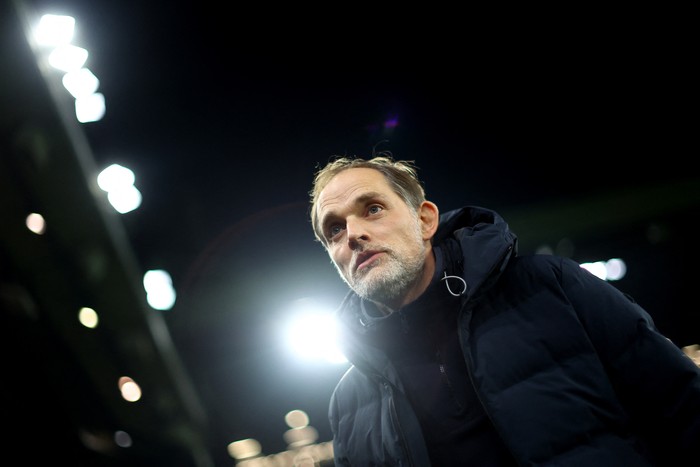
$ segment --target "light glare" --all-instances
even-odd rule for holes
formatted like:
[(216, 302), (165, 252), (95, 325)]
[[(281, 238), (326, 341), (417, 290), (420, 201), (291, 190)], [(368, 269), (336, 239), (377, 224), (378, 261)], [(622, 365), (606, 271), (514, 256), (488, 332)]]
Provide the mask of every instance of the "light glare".
[(284, 418), (287, 425), (291, 428), (299, 428), (307, 426), (309, 423), (309, 417), (307, 413), (301, 410), (296, 409), (291, 411), (286, 414)]
[(99, 321), (98, 316), (95, 310), (88, 307), (84, 307), (79, 310), (78, 318), (80, 323), (84, 326), (88, 328), (93, 328), (97, 327)]
[(88, 68), (80, 68), (80, 69), (66, 73), (61, 80), (64, 86), (76, 99), (88, 96), (95, 93), (99, 87), (99, 80)]
[(118, 386), (123, 398), (128, 401), (133, 402), (138, 401), (141, 397), (141, 390), (139, 385), (131, 378), (127, 376), (123, 376), (118, 379)]
[(613, 258), (607, 261), (600, 261), (588, 263), (581, 263), (580, 267), (587, 270), (596, 276), (607, 281), (613, 281), (622, 279), (626, 273), (626, 263), (621, 259), (617, 258)]
[(172, 284), (171, 276), (165, 270), (151, 270), (144, 273), (143, 284), (147, 294), (147, 301), (152, 308), (159, 310), (168, 310), (174, 305), (176, 298), (176, 294)]
[(76, 98), (75, 102), (76, 118), (81, 123), (87, 123), (101, 120), (106, 112), (105, 99), (103, 93), (94, 93), (87, 96)]
[(37, 213), (31, 213), (26, 217), (25, 223), (28, 229), (34, 233), (40, 235), (45, 232), (46, 225), (43, 216)]
[(244, 459), (256, 456), (261, 453), (261, 445), (257, 440), (250, 438), (231, 442), (227, 447), (227, 451), (232, 458), (237, 459)]
[(62, 45), (67, 44), (72, 40), (74, 32), (75, 20), (72, 16), (46, 14), (41, 17), (39, 22), (34, 30), (34, 37), (38, 45), (55, 47)]
[(113, 207), (121, 214), (124, 214), (132, 211), (139, 207), (142, 201), (142, 196), (139, 190), (135, 186), (131, 185), (120, 189), (111, 191), (108, 194), (108, 200)]
[(59, 70), (67, 72), (71, 72), (79, 70), (85, 63), (88, 57), (88, 52), (86, 49), (72, 45), (64, 45), (53, 50), (48, 57), (48, 61), (51, 66)]
[(133, 184), (135, 180), (135, 175), (131, 170), (118, 164), (112, 164), (97, 175), (97, 184), (103, 190), (108, 192), (108, 200), (117, 211), (122, 214), (129, 212), (139, 207), (142, 200), (142, 196), (140, 192)]
[(619, 280), (623, 278), (626, 274), (626, 266), (625, 262), (621, 259), (617, 258), (612, 258), (606, 262), (606, 277), (611, 281), (615, 280)]
[(131, 436), (126, 432), (120, 430), (116, 430), (114, 434), (114, 438), (115, 444), (123, 448), (131, 447), (133, 442)]
[(132, 170), (129, 169), (118, 164), (112, 164), (100, 172), (97, 178), (98, 187), (107, 192), (114, 191), (134, 184), (135, 180), (135, 176)]
[(291, 351), (300, 358), (308, 360), (325, 360), (332, 363), (343, 363), (347, 360), (338, 347), (336, 341), (336, 324), (333, 314), (311, 311), (305, 311), (297, 316), (289, 326), (287, 332), (287, 342)]
[(590, 263), (583, 263), (579, 266), (587, 270), (597, 277), (601, 279), (606, 279), (605, 264), (601, 261)]

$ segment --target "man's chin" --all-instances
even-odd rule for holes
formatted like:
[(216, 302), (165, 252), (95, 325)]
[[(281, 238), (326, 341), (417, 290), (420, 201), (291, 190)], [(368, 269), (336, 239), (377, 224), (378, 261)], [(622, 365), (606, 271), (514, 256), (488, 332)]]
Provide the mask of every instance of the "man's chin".
[(374, 265), (363, 269), (359, 271), (355, 271), (354, 277), (352, 279), (352, 283), (359, 287), (368, 289), (373, 288), (372, 282), (381, 281), (382, 278), (377, 275), (382, 273), (378, 270), (381, 268), (377, 265)]
[(375, 292), (376, 292), (375, 288), (371, 287), (371, 284), (367, 284), (367, 281), (364, 279), (359, 281), (355, 281), (349, 284), (352, 289), (361, 297), (367, 299), (371, 299)]
[(385, 284), (369, 283), (364, 281), (355, 284), (352, 288), (359, 296), (365, 299), (382, 302), (386, 299), (387, 295), (387, 290)]

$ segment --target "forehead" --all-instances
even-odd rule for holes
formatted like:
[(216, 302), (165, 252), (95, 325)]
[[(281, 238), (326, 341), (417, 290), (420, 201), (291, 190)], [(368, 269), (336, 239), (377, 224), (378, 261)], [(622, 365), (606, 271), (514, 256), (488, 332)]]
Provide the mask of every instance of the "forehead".
[(318, 203), (319, 210), (334, 204), (352, 200), (368, 192), (374, 192), (391, 197), (393, 190), (383, 174), (376, 169), (364, 168), (356, 168), (346, 169), (334, 176), (328, 183), (320, 193)]

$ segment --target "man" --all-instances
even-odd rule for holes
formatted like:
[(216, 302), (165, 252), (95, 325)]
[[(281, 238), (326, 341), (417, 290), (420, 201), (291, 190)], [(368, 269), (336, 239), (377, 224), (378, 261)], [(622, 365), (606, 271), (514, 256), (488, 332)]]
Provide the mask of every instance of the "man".
[(336, 386), (329, 409), (336, 465), (446, 466), (460, 465), (496, 467), (521, 465), (601, 467), (665, 466), (696, 463), (694, 450), (700, 445), (700, 369), (678, 348), (657, 331), (649, 315), (629, 297), (568, 259), (549, 255), (517, 256), (516, 237), (497, 213), (478, 207), (467, 207), (440, 215), (437, 205), (427, 200), (412, 161), (395, 161), (389, 154), (366, 159), (338, 158), (314, 174), (310, 214), (314, 233), (351, 289), (338, 312), (342, 350), (353, 365)]

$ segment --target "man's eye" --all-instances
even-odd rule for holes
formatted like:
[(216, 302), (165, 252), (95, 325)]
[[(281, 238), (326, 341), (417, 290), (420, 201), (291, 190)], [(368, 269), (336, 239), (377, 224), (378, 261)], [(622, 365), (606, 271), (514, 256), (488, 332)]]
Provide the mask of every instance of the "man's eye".
[(381, 211), (382, 209), (382, 207), (378, 205), (374, 205), (370, 207), (369, 206), (368, 212), (371, 214), (375, 214)]
[(334, 237), (342, 231), (342, 227), (339, 225), (332, 225), (328, 230), (328, 234), (330, 238), (333, 238)]

